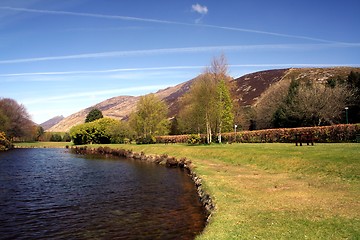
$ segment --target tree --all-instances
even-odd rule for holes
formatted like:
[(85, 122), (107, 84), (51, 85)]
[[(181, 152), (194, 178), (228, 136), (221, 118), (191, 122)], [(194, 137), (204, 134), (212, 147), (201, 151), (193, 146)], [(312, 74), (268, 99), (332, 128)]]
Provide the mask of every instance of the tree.
[(212, 139), (213, 133), (217, 133), (219, 142), (221, 142), (221, 134), (224, 129), (228, 130), (232, 129), (233, 119), (234, 117), (232, 111), (232, 102), (227, 84), (230, 78), (227, 73), (227, 66), (226, 59), (223, 55), (218, 58), (214, 58), (211, 64), (210, 68), (206, 69), (195, 81), (191, 87), (190, 91), (182, 98), (182, 107), (180, 112), (181, 126), (185, 128), (187, 133), (200, 133), (205, 132), (206, 134), (207, 143), (211, 143)]
[[(122, 135), (119, 133), (120, 129), (119, 130), (120, 121), (114, 119), (108, 118), (102, 118), (91, 122), (77, 125), (71, 128), (69, 134), (75, 145), (86, 144), (101, 144), (114, 143), (118, 143), (117, 141)], [(125, 132), (123, 136), (125, 137), (127, 133)]]
[(225, 84), (225, 82), (222, 78), (218, 84), (217, 94), (217, 98), (216, 100), (218, 107), (217, 106), (218, 114), (218, 119), (217, 123), (218, 127), (218, 140), (220, 144), (221, 142), (221, 133), (223, 132), (227, 132), (232, 130), (234, 117), (233, 110), (232, 100), (231, 99), (229, 90)]
[(7, 98), (2, 98), (0, 101), (0, 122), (4, 123), (1, 128), (6, 134), (10, 139), (18, 138), (31, 138), (34, 130), (35, 125), (30, 119), (30, 117), (26, 109), (23, 105), (17, 103), (15, 100)]
[(160, 100), (153, 94), (149, 94), (141, 97), (136, 107), (136, 111), (130, 115), (130, 125), (135, 131), (139, 137), (143, 137), (145, 138), (149, 136), (168, 134), (168, 127), (169, 123), (167, 117), (168, 108), (165, 103)]
[(349, 108), (348, 112), (349, 114), (349, 122), (353, 123), (360, 122), (360, 72), (354, 72), (352, 70), (348, 76), (347, 83), (349, 89), (354, 92), (354, 101), (348, 106)]
[(275, 127), (299, 127), (308, 126), (327, 125), (341, 122), (344, 109), (350, 99), (352, 99), (353, 93), (343, 84), (335, 84), (329, 85), (328, 83), (324, 84), (319, 83), (307, 82), (292, 81), (289, 87), (288, 95), (287, 96), (275, 113), (273, 121)]
[(99, 119), (103, 118), (103, 114), (102, 113), (99, 109), (95, 108), (91, 110), (87, 115), (85, 121), (85, 123), (92, 122), (98, 119)]
[(6, 114), (4, 113), (3, 112), (1, 108), (0, 109), (0, 132), (4, 132), (8, 130), (10, 127), (10, 121)]

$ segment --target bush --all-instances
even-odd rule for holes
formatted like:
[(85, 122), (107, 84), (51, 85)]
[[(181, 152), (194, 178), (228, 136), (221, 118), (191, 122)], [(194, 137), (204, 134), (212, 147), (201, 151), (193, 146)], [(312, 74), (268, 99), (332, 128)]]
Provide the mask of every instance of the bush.
[(4, 132), (0, 132), (0, 151), (5, 151), (10, 149), (14, 147), (13, 146), (9, 139), (7, 138), (5, 133)]
[(144, 137), (140, 137), (136, 139), (136, 144), (155, 144), (156, 142), (156, 138), (153, 136), (148, 136)]
[[(360, 124), (344, 124), (340, 125), (327, 126), (315, 127), (289, 128), (270, 129), (251, 131), (241, 131), (236, 133), (236, 139), (234, 132), (222, 134), (222, 142), (258, 143), (274, 143), (272, 142), (288, 143), (295, 142), (295, 134), (312, 134), (316, 142), (328, 143), (347, 142), (356, 142), (357, 137), (360, 133)], [(205, 143), (206, 138), (205, 135), (194, 134), (190, 135), (162, 136), (156, 136), (156, 143), (181, 143), (196, 144)]]
[(201, 136), (198, 134), (191, 134), (188, 139), (187, 143), (190, 144), (194, 145), (195, 144), (200, 144), (201, 142)]
[(61, 142), (62, 140), (62, 138), (60, 134), (55, 133), (51, 135), (50, 140), (52, 142)]
[[(356, 142), (356, 135), (360, 133), (360, 124), (342, 124), (340, 125), (314, 127), (292, 128), (286, 128), (272, 129), (252, 131), (246, 131), (240, 132), (236, 134), (236, 142), (249, 143), (256, 143), (289, 142), (295, 142), (295, 134), (312, 134), (317, 142), (329, 143), (348, 142)], [(231, 139), (231, 136), (234, 140), (234, 133), (226, 133), (222, 135), (230, 139)]]

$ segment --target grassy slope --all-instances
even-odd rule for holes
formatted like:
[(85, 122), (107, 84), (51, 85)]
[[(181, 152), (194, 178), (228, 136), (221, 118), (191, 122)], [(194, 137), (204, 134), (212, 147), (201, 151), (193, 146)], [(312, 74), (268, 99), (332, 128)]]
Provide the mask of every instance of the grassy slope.
[(360, 163), (358, 159), (360, 154), (360, 144), (317, 144), (313, 146), (296, 147), (292, 144), (244, 144), (197, 146), (190, 146), (177, 144), (171, 145), (108, 145), (114, 148), (125, 148), (148, 154), (166, 154), (177, 157), (186, 157), (192, 160), (195, 166), (195, 171), (203, 178), (206, 189), (213, 196), (217, 208), (209, 225), (198, 239), (341, 239), (360, 239)]

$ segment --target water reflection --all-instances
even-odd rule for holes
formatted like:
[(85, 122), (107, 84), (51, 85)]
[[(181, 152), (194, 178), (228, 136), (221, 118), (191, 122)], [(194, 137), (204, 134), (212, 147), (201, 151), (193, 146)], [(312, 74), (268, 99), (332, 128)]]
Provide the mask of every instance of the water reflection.
[(87, 239), (91, 238), (100, 239), (193, 239), (204, 227), (204, 215), (193, 184), (187, 175), (179, 169), (170, 169), (152, 164), (126, 160), (87, 159), (80, 156), (71, 154), (62, 149), (22, 149), (0, 154), (0, 239), (39, 239), (43, 238), (60, 239)]

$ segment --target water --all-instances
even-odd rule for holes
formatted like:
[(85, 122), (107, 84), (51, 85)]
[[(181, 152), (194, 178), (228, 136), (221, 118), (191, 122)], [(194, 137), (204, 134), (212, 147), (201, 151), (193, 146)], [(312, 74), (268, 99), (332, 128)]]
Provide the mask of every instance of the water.
[(193, 239), (204, 227), (205, 217), (194, 186), (189, 177), (179, 169), (171, 169), (148, 163), (142, 163), (125, 159), (115, 160), (91, 158), (72, 154), (63, 149), (20, 149), (0, 154), (0, 239)]

